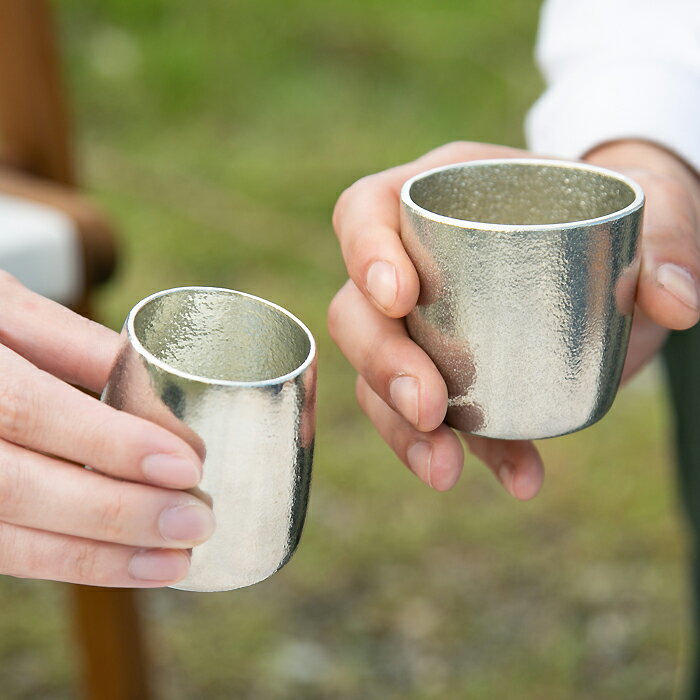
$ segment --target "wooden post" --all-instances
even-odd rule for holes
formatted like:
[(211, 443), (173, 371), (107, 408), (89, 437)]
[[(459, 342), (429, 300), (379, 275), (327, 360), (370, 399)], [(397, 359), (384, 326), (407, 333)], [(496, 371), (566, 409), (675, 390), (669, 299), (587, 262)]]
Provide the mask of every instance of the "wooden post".
[[(72, 188), (77, 184), (66, 104), (60, 76), (60, 66), (49, 0), (0, 0), (0, 128), (5, 174), (0, 173), (0, 188), (54, 205), (74, 216), (84, 246), (87, 285), (85, 299), (78, 305), (82, 311), (88, 308), (90, 285), (105, 278), (114, 266), (114, 245), (110, 227), (97, 210), (81, 200), (75, 191), (53, 185), (48, 181)], [(71, 586), (76, 633), (84, 662), (84, 695), (90, 700), (148, 700), (149, 695), (135, 590)]]
[(73, 598), (74, 618), (81, 648), (85, 672), (85, 696), (90, 700), (145, 700), (150, 697), (148, 686), (135, 592), (131, 589), (116, 589), (74, 585), (70, 586)]
[(66, 105), (60, 74), (59, 62), (48, 0), (0, 0), (0, 127), (3, 137), (4, 157), (8, 165), (22, 171), (69, 185), (76, 184)]

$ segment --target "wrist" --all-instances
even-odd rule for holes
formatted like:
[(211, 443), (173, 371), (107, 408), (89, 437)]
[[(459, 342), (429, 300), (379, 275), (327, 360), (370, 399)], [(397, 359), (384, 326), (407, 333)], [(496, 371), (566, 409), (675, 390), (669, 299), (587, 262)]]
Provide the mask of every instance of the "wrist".
[(652, 172), (679, 180), (692, 187), (700, 187), (700, 178), (697, 172), (680, 156), (660, 145), (649, 141), (630, 139), (623, 139), (602, 144), (596, 147), (583, 156), (583, 160), (592, 164), (617, 170), (633, 170), (637, 169)]
[(684, 192), (695, 214), (695, 221), (700, 221), (700, 174), (681, 157), (662, 146), (649, 141), (629, 139), (605, 143), (588, 152), (582, 159), (587, 162), (622, 172), (644, 184), (650, 176), (656, 181), (666, 181), (667, 186)]

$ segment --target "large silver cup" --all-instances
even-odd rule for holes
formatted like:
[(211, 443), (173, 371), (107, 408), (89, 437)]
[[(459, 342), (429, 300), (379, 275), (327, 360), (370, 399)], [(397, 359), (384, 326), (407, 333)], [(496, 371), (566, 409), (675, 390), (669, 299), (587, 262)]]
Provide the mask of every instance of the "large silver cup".
[(298, 544), (305, 516), (311, 472), (315, 426), (316, 352), (313, 336), (299, 320), (279, 306), (247, 294), (219, 288), (186, 287), (157, 292), (138, 303), (128, 315), (123, 332), (123, 345), (103, 394), (103, 400), (113, 406), (161, 424), (185, 439), (205, 457), (202, 481), (194, 493), (212, 505), (218, 526), (211, 539), (193, 549), (190, 574), (173, 588), (194, 591), (223, 591), (254, 584), (273, 574), (288, 561)]
[(462, 431), (496, 438), (529, 439), (552, 437), (581, 429), (600, 419), (611, 406), (618, 387), (629, 338), (639, 264), (637, 252), (644, 197), (637, 183), (615, 172), (580, 163), (532, 159), (499, 159), (450, 165), (420, 174), (405, 182), (401, 194), (401, 236), (420, 278), (419, 303), (407, 318), (408, 333), (428, 353), (446, 380), (449, 393), (448, 424)]

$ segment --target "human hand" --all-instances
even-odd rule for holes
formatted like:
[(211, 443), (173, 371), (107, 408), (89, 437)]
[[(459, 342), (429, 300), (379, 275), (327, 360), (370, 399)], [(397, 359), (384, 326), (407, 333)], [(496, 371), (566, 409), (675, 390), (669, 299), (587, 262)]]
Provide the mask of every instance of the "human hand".
[[(189, 443), (160, 426), (108, 406), (69, 385), (76, 384), (98, 393), (104, 387), (120, 343), (118, 334), (26, 289), (7, 273), (0, 271), (0, 297), (3, 301), (0, 317), (0, 573), (27, 578), (38, 578), (93, 585), (148, 588), (168, 585), (182, 579), (190, 569), (187, 549), (207, 539), (214, 530), (213, 513), (203, 502), (182, 490), (195, 487), (201, 478), (202, 459)], [(83, 469), (85, 463), (96, 471)]]
[[(486, 144), (460, 142), (444, 145), (413, 162), (361, 179), (342, 194), (334, 211), (334, 223), (350, 278), (332, 301), (329, 311), (329, 327), (332, 337), (359, 373), (356, 388), (358, 401), (383, 438), (418, 477), (437, 490), (447, 490), (457, 482), (463, 465), (463, 451), (456, 433), (443, 423), (447, 407), (447, 390), (443, 379), (426, 353), (409, 338), (402, 318), (416, 305), (419, 289), (418, 276), (402, 244), (399, 231), (399, 197), (402, 184), (415, 174), (440, 165), (478, 159), (534, 156), (526, 151)], [(645, 142), (625, 141), (605, 145), (588, 154), (586, 161), (626, 173), (643, 185), (647, 199), (641, 244), (641, 262), (634, 321), (623, 379), (627, 379), (651, 359), (664, 342), (669, 329), (686, 329), (700, 319), (697, 281), (700, 274), (699, 228), (700, 214), (700, 183), (696, 175), (677, 157), (657, 146)], [(543, 482), (543, 463), (534, 445), (528, 441), (508, 441), (461, 434), (471, 452), (487, 465), (510, 494), (526, 501), (537, 494)]]

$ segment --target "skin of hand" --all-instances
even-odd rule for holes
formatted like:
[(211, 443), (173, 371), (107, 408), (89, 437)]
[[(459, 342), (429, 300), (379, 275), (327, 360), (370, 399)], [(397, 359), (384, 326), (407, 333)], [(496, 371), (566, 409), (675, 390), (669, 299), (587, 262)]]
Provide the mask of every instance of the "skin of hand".
[[(436, 149), (413, 162), (363, 178), (347, 189), (339, 199), (332, 218), (350, 278), (330, 304), (328, 319), (330, 334), (358, 373), (356, 388), (358, 403), (396, 454), (421, 480), (437, 490), (448, 490), (458, 481), (463, 465), (463, 449), (457, 434), (443, 423), (447, 407), (447, 391), (444, 381), (427, 355), (408, 337), (403, 319), (416, 303), (419, 291), (418, 276), (401, 242), (399, 226), (399, 197), (402, 184), (415, 174), (441, 165), (472, 160), (511, 157), (538, 157), (528, 152), (494, 145), (456, 141)], [(629, 175), (644, 188), (646, 199), (635, 313), (623, 381), (644, 366), (662, 346), (670, 329), (680, 330), (692, 327), (700, 318), (699, 282), (700, 276), (700, 177), (678, 157), (661, 147), (648, 142), (631, 140), (606, 143), (592, 151), (582, 160)], [(508, 441), (461, 434), (469, 450), (492, 471), (508, 493), (521, 500), (528, 500), (538, 494), (543, 482), (543, 463), (535, 446), (529, 441)]]
[(148, 588), (172, 584), (186, 576), (190, 561), (188, 549), (210, 537), (215, 525), (212, 511), (200, 500), (183, 490), (195, 487), (202, 475), (202, 458), (190, 444), (163, 427), (105, 405), (72, 385), (98, 392), (104, 387), (120, 344), (120, 335), (26, 289), (7, 273), (0, 271), (0, 298), (4, 301), (0, 313), (0, 573), (19, 577), (46, 579), (91, 585)]

